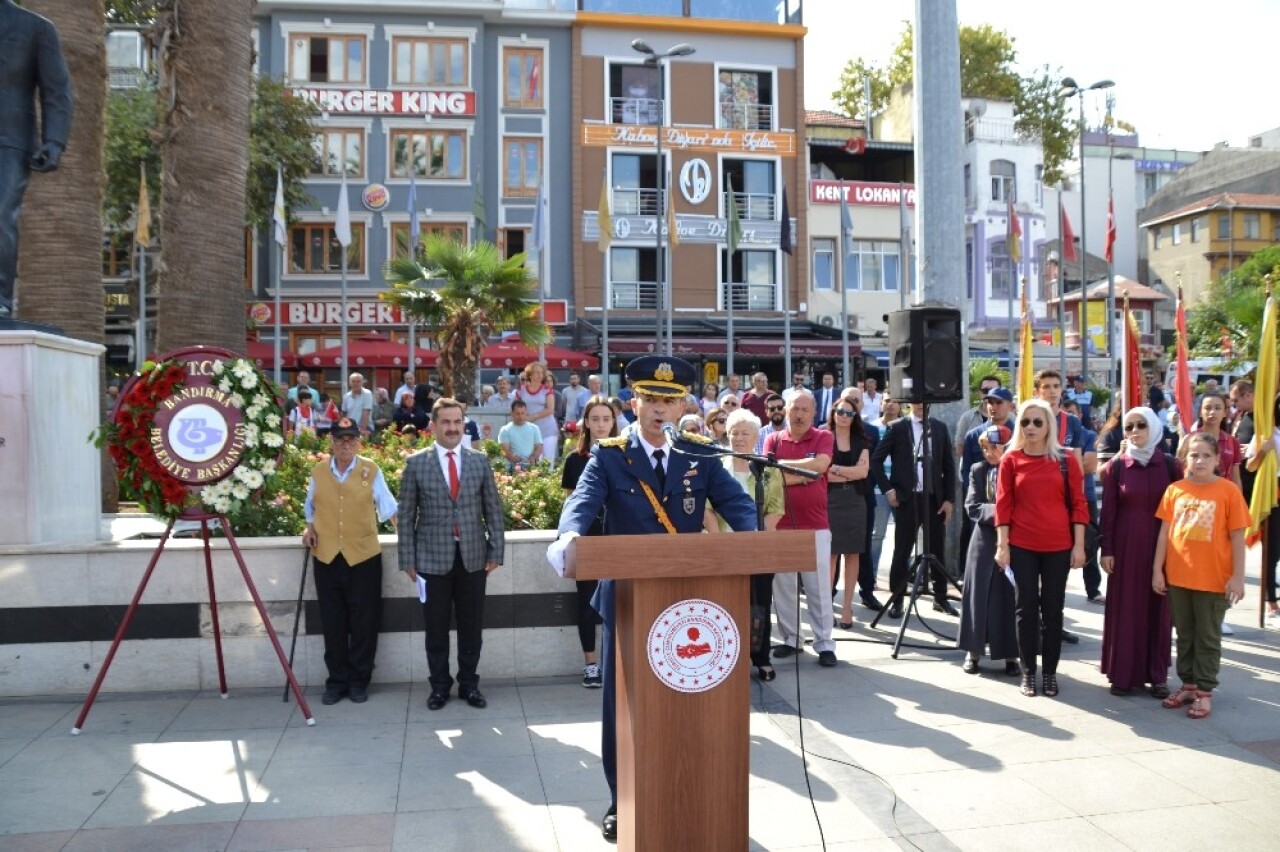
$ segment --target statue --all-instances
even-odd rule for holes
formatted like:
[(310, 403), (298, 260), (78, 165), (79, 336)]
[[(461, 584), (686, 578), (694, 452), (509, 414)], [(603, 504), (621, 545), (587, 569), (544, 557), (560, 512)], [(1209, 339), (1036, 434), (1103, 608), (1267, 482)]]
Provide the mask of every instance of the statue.
[[(30, 171), (49, 172), (56, 169), (68, 139), (71, 120), (72, 95), (70, 77), (55, 27), (50, 21), (18, 6), (11, 0), (0, 0), (0, 318), (12, 311), (18, 254), (18, 221)], [(41, 131), (37, 136), (35, 96), (38, 89), (40, 99)]]

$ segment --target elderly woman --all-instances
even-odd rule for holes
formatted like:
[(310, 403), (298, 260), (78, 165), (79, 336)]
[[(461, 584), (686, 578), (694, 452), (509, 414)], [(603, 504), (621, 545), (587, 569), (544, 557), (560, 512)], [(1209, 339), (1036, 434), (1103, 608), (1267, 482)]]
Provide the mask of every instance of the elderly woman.
[(386, 388), (378, 387), (375, 391), (375, 403), (371, 416), (371, 422), (375, 433), (387, 428), (392, 422), (395, 406), (390, 399)]
[(1016, 589), (1015, 611), (1022, 672), (1021, 693), (1028, 698), (1037, 696), (1037, 656), (1043, 663), (1041, 690), (1047, 698), (1059, 695), (1056, 671), (1060, 657), (1066, 581), (1070, 570), (1082, 568), (1085, 560), (1084, 529), (1090, 518), (1084, 496), (1082, 467), (1073, 453), (1064, 451), (1058, 440), (1057, 421), (1047, 401), (1032, 399), (1021, 403), (1012, 441), (999, 466), (995, 518), (997, 532), (996, 563), (1002, 568), (1012, 568)]
[(1168, 598), (1151, 590), (1151, 571), (1161, 524), (1155, 513), (1168, 486), (1182, 476), (1179, 463), (1162, 450), (1163, 429), (1157, 414), (1145, 406), (1130, 409), (1121, 420), (1124, 437), (1119, 453), (1107, 464), (1101, 512), (1101, 569), (1109, 576), (1102, 643), (1101, 670), (1109, 678), (1113, 695), (1125, 695), (1150, 683), (1150, 693), (1161, 700), (1169, 695), (1167, 677), (1171, 659), (1172, 624)]
[(696, 435), (701, 436), (705, 433), (703, 420), (701, 415), (689, 413), (682, 416), (678, 422), (678, 430), (683, 433), (687, 432)]
[(979, 670), (979, 659), (989, 646), (991, 659), (1005, 659), (1005, 675), (1015, 676), (1019, 674), (1017, 634), (1015, 620), (1015, 591), (995, 562), (997, 538), (995, 528), (995, 511), (998, 471), (1005, 447), (1012, 437), (1012, 431), (1005, 425), (993, 425), (978, 437), (984, 459), (972, 467), (964, 508), (975, 527), (968, 546), (958, 646), (967, 652), (962, 667), (964, 672), (975, 675)]
[(717, 407), (710, 410), (706, 416), (706, 435), (712, 439), (712, 443), (718, 446), (725, 447), (729, 445), (727, 430), (727, 419), (730, 413), (723, 408)]
[(420, 433), (427, 431), (430, 421), (430, 417), (427, 411), (417, 405), (415, 393), (406, 391), (401, 396), (400, 404), (393, 413), (392, 419), (396, 429), (403, 433), (413, 431)]
[[(751, 574), (750, 581), (750, 598), (751, 620), (750, 655), (760, 681), (773, 681), (777, 674), (770, 661), (771, 635), (771, 618), (773, 574)], [(728, 417), (727, 430), (730, 446), (737, 453), (753, 453), (761, 428), (756, 416), (747, 409), (738, 409)], [(765, 529), (775, 529), (784, 511), (784, 497), (782, 477), (777, 469), (767, 469), (764, 474), (764, 513)], [(750, 471), (748, 461), (726, 455), (721, 461), (752, 498), (756, 498), (756, 478)], [(708, 528), (717, 528), (721, 531), (729, 531), (729, 526), (708, 509)]]

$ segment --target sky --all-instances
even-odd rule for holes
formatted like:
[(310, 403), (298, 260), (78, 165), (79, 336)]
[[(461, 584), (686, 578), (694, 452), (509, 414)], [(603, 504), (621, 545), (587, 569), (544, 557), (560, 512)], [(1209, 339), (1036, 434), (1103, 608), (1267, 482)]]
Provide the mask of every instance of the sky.
[[(1249, 137), (1280, 126), (1280, 101), (1271, 94), (1276, 65), (1275, 33), (1280, 25), (1280, 0), (1217, 0), (1211, 3), (1171, 0), (1155, 3), (1132, 0), (1075, 0), (1051, 3), (1034, 0), (955, 0), (960, 24), (974, 26), (987, 23), (1013, 37), (1019, 73), (1029, 73), (1046, 64), (1085, 86), (1104, 79), (1114, 80), (1115, 117), (1135, 125), (1144, 146), (1200, 151), (1224, 142), (1242, 148)], [(832, 108), (831, 92), (838, 87), (840, 71), (848, 60), (860, 56), (885, 66), (904, 22), (914, 16), (914, 0), (804, 0), (806, 109)], [(1105, 92), (1086, 94), (1086, 122), (1094, 125), (1105, 111)]]

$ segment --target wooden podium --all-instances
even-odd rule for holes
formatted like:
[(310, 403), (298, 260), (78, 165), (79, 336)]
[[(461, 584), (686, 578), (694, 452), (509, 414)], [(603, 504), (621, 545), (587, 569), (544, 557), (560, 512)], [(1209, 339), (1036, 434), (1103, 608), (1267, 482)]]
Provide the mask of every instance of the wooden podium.
[[(617, 581), (615, 639), (619, 846), (625, 850), (685, 850), (743, 852), (748, 846), (750, 612), (748, 574), (815, 570), (819, 563), (815, 531), (776, 531), (682, 536), (645, 535), (581, 537), (567, 550), (567, 575), (582, 579), (611, 579)], [(727, 613), (737, 630), (717, 630), (716, 619)], [(685, 661), (708, 670), (683, 677)], [(687, 601), (710, 602), (696, 607), (678, 605)], [(661, 660), (675, 659), (675, 671)]]

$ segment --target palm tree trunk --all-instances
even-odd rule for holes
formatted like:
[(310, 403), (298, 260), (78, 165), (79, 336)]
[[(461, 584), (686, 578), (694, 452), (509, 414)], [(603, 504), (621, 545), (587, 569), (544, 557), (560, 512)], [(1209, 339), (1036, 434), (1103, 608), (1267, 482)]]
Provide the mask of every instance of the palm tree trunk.
[[(104, 111), (107, 73), (103, 0), (85, 0), (69, 3), (64, 0), (26, 0), (24, 7), (51, 20), (57, 28), (73, 85), (73, 112), (68, 145), (57, 170), (51, 173), (33, 173), (24, 200), (20, 230), (18, 316), (27, 320), (60, 326), (69, 337), (102, 344), (105, 336), (105, 306), (102, 279), (102, 237), (101, 210), (105, 179), (102, 161)], [(115, 474), (108, 455), (102, 452), (102, 496), (104, 511), (115, 511), (118, 499)], [(99, 399), (105, 398), (105, 359), (99, 359)]]
[(245, 207), (251, 99), (251, 0), (161, 0), (157, 16), (161, 96), (168, 108), (161, 131), (163, 197), (159, 231), (163, 258), (158, 269), (157, 349), (162, 352), (198, 343), (244, 351), (246, 330), (243, 277), (245, 262)]

